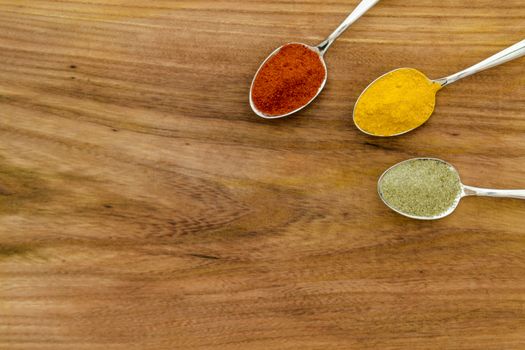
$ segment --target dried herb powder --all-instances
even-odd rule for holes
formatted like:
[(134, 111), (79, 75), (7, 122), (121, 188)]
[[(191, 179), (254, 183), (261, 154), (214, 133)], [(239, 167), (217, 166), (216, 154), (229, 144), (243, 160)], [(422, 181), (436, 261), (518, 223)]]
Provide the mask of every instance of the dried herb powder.
[(399, 164), (392, 168), (384, 174), (379, 184), (379, 191), (385, 202), (393, 208), (408, 215), (428, 218), (441, 216), (454, 206), (461, 192), (461, 185), (458, 173), (448, 164), (439, 160), (429, 159), (414, 159)]

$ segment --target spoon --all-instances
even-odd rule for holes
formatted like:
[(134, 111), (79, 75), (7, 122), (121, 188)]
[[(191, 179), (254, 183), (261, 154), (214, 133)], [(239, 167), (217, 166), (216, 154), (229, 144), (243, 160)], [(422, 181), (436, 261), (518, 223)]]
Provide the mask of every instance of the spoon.
[[(278, 48), (269, 55), (259, 68), (253, 79), (250, 90), (250, 105), (253, 111), (260, 117), (267, 119), (275, 119), (285, 117), (293, 114), (301, 110), (311, 103), (320, 93), (323, 89), (327, 80), (327, 69), (324, 59), (324, 55), (328, 49), (339, 36), (344, 32), (356, 21), (375, 5), (380, 1), (378, 0), (363, 0), (355, 9), (340, 25), (329, 37), (317, 46), (312, 46), (300, 43), (288, 43)], [(316, 54), (319, 58), (324, 68), (324, 79), (318, 89), (317, 93), (307, 102), (303, 105), (289, 112), (278, 115), (271, 115), (264, 113), (257, 108), (253, 100), (252, 95), (254, 84), (261, 70), (270, 59), (280, 52), (283, 47), (293, 44), (297, 44), (305, 46)]]
[[(525, 189), (513, 190), (506, 190), (488, 189), (469, 186), (462, 184), (460, 180), (459, 174), (455, 167), (448, 163), (442, 160), (434, 158), (415, 158), (396, 164), (384, 172), (378, 181), (378, 192), (381, 199), (390, 209), (402, 215), (413, 219), (424, 220), (434, 220), (441, 219), (448, 216), (454, 212), (458, 206), (461, 199), (470, 196), (478, 196), (504, 198), (522, 199), (525, 200)], [(457, 177), (457, 184), (458, 188), (456, 197), (452, 199), (446, 209), (441, 214), (430, 216), (415, 215), (407, 212), (395, 206), (388, 200), (383, 192), (384, 180), (386, 176), (397, 168), (408, 165), (410, 163), (421, 161), (428, 161), (437, 162), (446, 167), (451, 172), (451, 176)], [(411, 180), (406, 181), (409, 184)], [(436, 175), (436, 181), (438, 180)]]
[[(383, 75), (371, 83), (363, 92), (359, 97), (355, 105), (353, 116), (354, 123), (360, 131), (368, 135), (384, 137), (397, 136), (407, 133), (417, 128), (426, 122), (430, 117), (434, 111), (436, 95), (440, 89), (459, 80), (490, 68), (497, 66), (525, 55), (525, 39), (471, 67), (452, 75), (440, 79), (432, 80), (417, 70), (410, 68), (405, 68), (397, 69)], [(366, 106), (367, 97), (372, 95), (372, 91), (379, 93), (387, 88), (397, 88), (393, 85), (400, 82), (394, 78), (402, 74), (411, 74), (412, 78), (412, 86), (401, 87), (402, 92), (408, 92), (405, 94), (400, 94), (403, 100), (395, 101), (390, 101), (387, 107), (382, 111), (372, 110)], [(372, 130), (372, 124), (367, 124), (371, 117), (381, 115), (380, 122), (394, 124), (396, 120), (394, 112), (396, 102), (399, 106), (403, 105), (405, 110), (419, 110), (423, 111), (423, 115), (417, 115), (412, 125), (404, 124), (390, 134), (381, 134)], [(415, 91), (414, 86), (421, 90), (420, 98), (416, 98), (410, 99), (409, 93)]]

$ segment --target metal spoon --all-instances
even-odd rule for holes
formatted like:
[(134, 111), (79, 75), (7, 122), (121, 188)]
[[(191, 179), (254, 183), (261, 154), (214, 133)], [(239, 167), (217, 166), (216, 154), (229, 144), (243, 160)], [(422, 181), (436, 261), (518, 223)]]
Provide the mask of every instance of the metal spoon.
[(469, 186), (460, 183), (461, 190), (456, 199), (446, 211), (439, 215), (430, 217), (416, 216), (406, 213), (392, 206), (385, 198), (382, 192), (381, 187), (382, 180), (388, 172), (404, 163), (425, 160), (437, 161), (443, 163), (456, 173), (459, 179), (459, 174), (456, 168), (452, 165), (442, 160), (434, 158), (414, 158), (397, 164), (385, 171), (378, 180), (378, 192), (381, 199), (390, 209), (402, 215), (413, 219), (424, 220), (434, 220), (441, 219), (448, 216), (454, 212), (459, 204), (460, 200), (465, 197), (472, 196), (478, 196), (491, 197), (520, 199), (525, 200), (525, 189), (511, 190), (506, 190), (488, 189)]
[[(363, 0), (356, 8), (341, 24), (329, 37), (317, 46), (312, 46), (301, 43), (288, 43), (278, 48), (269, 55), (259, 68), (253, 79), (250, 90), (250, 105), (253, 111), (259, 116), (266, 119), (277, 119), (291, 115), (301, 110), (311, 103), (320, 93), (323, 89), (326, 83), (328, 74), (324, 59), (324, 55), (328, 49), (343, 32), (375, 5), (381, 0)], [(317, 54), (318, 54), (321, 61), (325, 69), (325, 76), (324, 80), (315, 96), (311, 100), (301, 107), (288, 113), (281, 115), (268, 115), (258, 110), (252, 99), (252, 91), (255, 80), (261, 69), (265, 65), (268, 60), (279, 52), (281, 48), (290, 44), (300, 44), (305, 46)]]
[[(428, 81), (439, 84), (442, 88), (464, 78), (485, 70), (505, 63), (523, 56), (525, 56), (525, 39), (504, 50), (475, 65), (455, 74), (439, 79), (434, 80), (428, 79)], [(354, 123), (359, 130), (366, 134), (373, 136), (379, 136), (386, 137), (403, 135), (417, 128), (423, 124), (429, 119), (433, 112), (433, 108), (428, 116), (423, 116), (422, 123), (406, 131), (392, 135), (379, 135), (373, 134), (362, 129), (356, 121), (356, 111), (360, 100), (367, 90), (379, 80), (392, 73), (400, 69), (396, 69), (383, 75), (372, 82), (360, 95), (354, 107), (353, 116)], [(404, 69), (413, 69), (411, 68), (401, 68), (402, 71)]]

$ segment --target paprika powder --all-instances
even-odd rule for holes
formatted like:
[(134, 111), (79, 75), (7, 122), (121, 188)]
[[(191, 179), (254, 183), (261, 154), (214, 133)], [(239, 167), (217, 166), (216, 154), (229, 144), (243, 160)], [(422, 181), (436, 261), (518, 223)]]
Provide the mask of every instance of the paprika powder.
[(306, 46), (301, 44), (288, 44), (284, 46), (262, 66), (253, 83), (252, 90), (252, 100), (256, 108), (261, 112), (270, 116), (276, 116), (290, 113), (304, 106), (312, 100), (318, 93), (326, 77), (326, 72), (325, 67), (318, 54)]

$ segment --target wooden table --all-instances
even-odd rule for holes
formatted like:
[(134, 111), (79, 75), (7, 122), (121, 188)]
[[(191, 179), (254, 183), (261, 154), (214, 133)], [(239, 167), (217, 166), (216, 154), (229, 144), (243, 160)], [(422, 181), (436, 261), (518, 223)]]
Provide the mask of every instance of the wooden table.
[(522, 0), (384, 0), (346, 33), (326, 55), (330, 73), (327, 88), (312, 107), (293, 118), (269, 122), (254, 117), (247, 102), (249, 84), (258, 65), (273, 48), (287, 41), (318, 42), (332, 30), (359, 1), (107, 0), (0, 0), (0, 349), (220, 349), (275, 349), (490, 350), (525, 349), (525, 203), (517, 200), (467, 199), (453, 216), (437, 222), (415, 222), (390, 212), (379, 200), (375, 189), (377, 177), (393, 163), (416, 156), (438, 156), (456, 165), (466, 183), (479, 186), (513, 188), (525, 187), (525, 73), (522, 59), (455, 84), (440, 92), (437, 111), (426, 126), (404, 137), (380, 140), (359, 133), (350, 120), (356, 97), (371, 80), (394, 67), (415, 67), (435, 78), (454, 73), (524, 38), (525, 6)]

